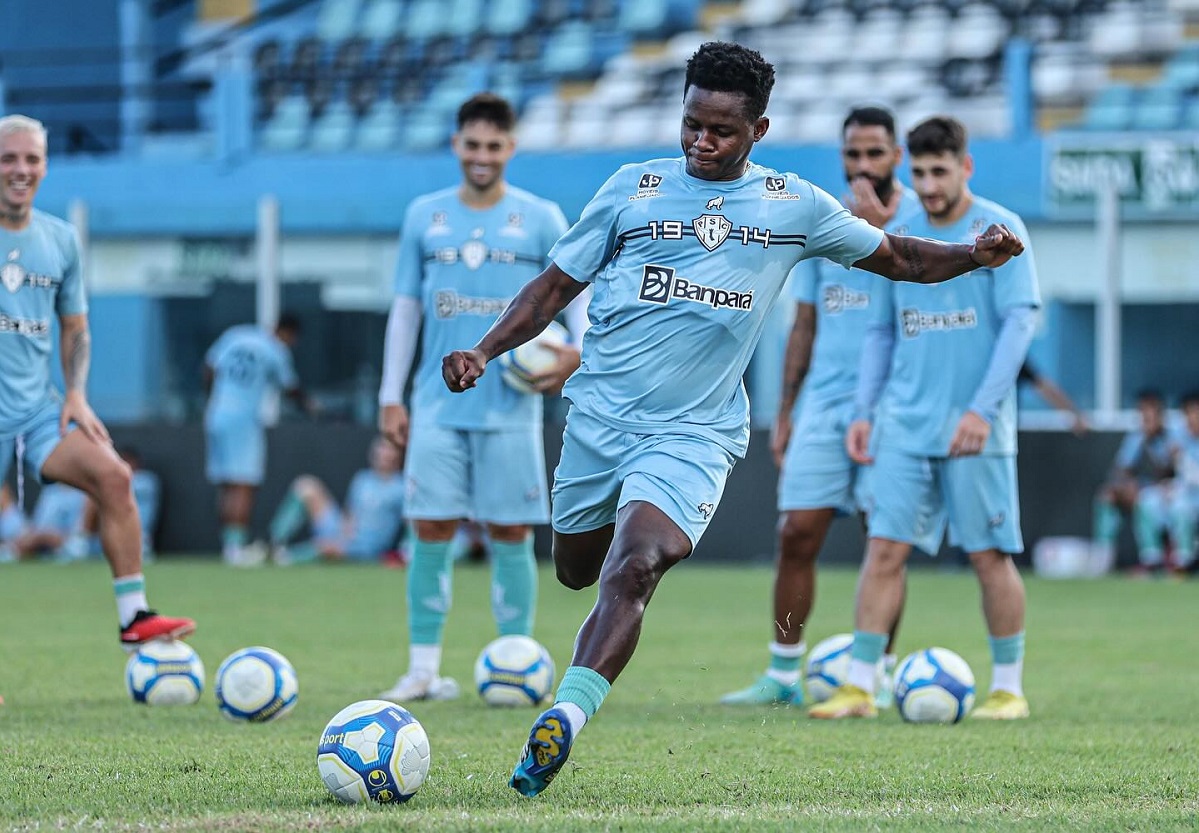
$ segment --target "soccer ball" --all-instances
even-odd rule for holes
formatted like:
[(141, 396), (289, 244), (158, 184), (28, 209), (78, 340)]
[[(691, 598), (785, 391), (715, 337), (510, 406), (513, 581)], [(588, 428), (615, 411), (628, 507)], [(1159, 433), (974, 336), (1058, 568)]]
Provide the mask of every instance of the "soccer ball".
[(844, 633), (829, 637), (821, 641), (808, 653), (805, 674), (805, 692), (807, 700), (812, 703), (820, 703), (830, 698), (835, 690), (845, 682), (849, 670), (850, 656), (853, 639), (852, 634)]
[(412, 797), (425, 780), (430, 764), (430, 745), (424, 729), (412, 714), (402, 707), (385, 700), (364, 700), (345, 707), (329, 721), (321, 736), (317, 753), (318, 772), (325, 785), (337, 798), (346, 803), (357, 803), (372, 800), (382, 803), (405, 802)]
[(298, 680), (293, 667), (283, 655), (267, 647), (251, 647), (236, 651), (223, 661), (217, 671), (215, 689), (219, 709), (228, 719), (255, 722), (265, 722), (285, 716), (295, 705), (298, 694)]
[(903, 720), (918, 723), (957, 723), (969, 712), (975, 700), (975, 678), (969, 666), (956, 652), (934, 646), (911, 654), (898, 665), (895, 681), (895, 701)]
[(552, 658), (542, 645), (530, 637), (517, 635), (499, 637), (485, 647), (476, 660), (474, 673), (476, 688), (484, 701), (493, 706), (527, 706), (541, 704), (549, 695), (554, 682), (555, 670)]
[(552, 321), (546, 329), (532, 340), (501, 355), (499, 360), (504, 381), (517, 391), (528, 394), (536, 393), (531, 380), (553, 368), (557, 362), (557, 354), (546, 345), (564, 345), (569, 339), (569, 333), (561, 324)]
[(184, 642), (157, 640), (146, 643), (130, 656), (127, 662), (125, 676), (127, 689), (135, 702), (153, 705), (187, 705), (196, 703), (199, 699), (204, 685), (205, 670), (202, 661), (193, 649)]

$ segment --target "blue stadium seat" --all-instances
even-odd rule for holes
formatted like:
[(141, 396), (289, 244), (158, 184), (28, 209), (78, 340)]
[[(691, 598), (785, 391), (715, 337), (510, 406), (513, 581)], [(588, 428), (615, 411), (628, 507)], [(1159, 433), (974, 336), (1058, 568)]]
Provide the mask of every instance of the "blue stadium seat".
[(408, 10), (408, 15), (404, 25), (404, 31), (409, 38), (416, 40), (427, 40), (444, 35), (447, 31), (446, 9), (442, 0), (413, 0)]
[(391, 150), (395, 148), (399, 140), (402, 116), (401, 108), (393, 101), (384, 100), (377, 103), (371, 111), (360, 121), (354, 141), (355, 149), (367, 152), (378, 152)]
[(595, 73), (599, 66), (594, 49), (594, 35), (591, 25), (582, 21), (569, 21), (560, 26), (548, 36), (541, 60), (541, 69), (546, 75), (568, 78), (583, 78)]
[(1182, 91), (1191, 92), (1199, 90), (1199, 48), (1192, 46), (1181, 50), (1171, 57), (1165, 66), (1161, 84)]
[(400, 141), (406, 150), (416, 152), (424, 152), (444, 149), (447, 145), (452, 126), (452, 118), (446, 114), (423, 106), (411, 113), (400, 136)]
[(349, 147), (356, 122), (356, 117), (348, 101), (338, 100), (331, 103), (320, 118), (313, 122), (308, 137), (308, 148), (314, 152), (323, 153), (339, 152)]
[(353, 33), (361, 4), (361, 0), (323, 0), (316, 22), (316, 32), (323, 40), (336, 41), (349, 37)]
[(369, 0), (368, 4), (363, 11), (358, 33), (362, 37), (378, 41), (384, 41), (397, 35), (401, 29), (401, 22), (404, 12), (404, 5), (403, 0)]
[(509, 36), (518, 34), (530, 26), (533, 17), (534, 7), (532, 0), (492, 0), (484, 20), (484, 30), (492, 34), (502, 36)]
[(1148, 131), (1165, 131), (1177, 128), (1183, 115), (1183, 93), (1169, 86), (1156, 86), (1143, 91), (1133, 110), (1131, 125), (1132, 129)]
[(1091, 130), (1123, 130), (1128, 128), (1132, 118), (1135, 90), (1127, 84), (1117, 84), (1105, 88), (1088, 106), (1085, 113), (1082, 126)]
[(1182, 129), (1193, 130), (1199, 130), (1199, 95), (1192, 95), (1187, 98), (1180, 126)]
[(280, 101), (271, 118), (261, 131), (260, 142), (265, 149), (272, 151), (289, 151), (298, 149), (303, 145), (309, 126), (309, 104), (305, 96), (296, 94), (289, 96)]
[(478, 63), (452, 64), (441, 79), (434, 84), (424, 103), (429, 109), (441, 113), (454, 113), (463, 101), (472, 95), (488, 88), (490, 74), (488, 66)]
[(638, 39), (660, 39), (693, 26), (696, 18), (696, 5), (682, 0), (623, 0), (618, 17), (618, 27)]
[(457, 37), (471, 36), (482, 28), (484, 13), (482, 0), (453, 0), (445, 10), (446, 24), (444, 30), (446, 34)]

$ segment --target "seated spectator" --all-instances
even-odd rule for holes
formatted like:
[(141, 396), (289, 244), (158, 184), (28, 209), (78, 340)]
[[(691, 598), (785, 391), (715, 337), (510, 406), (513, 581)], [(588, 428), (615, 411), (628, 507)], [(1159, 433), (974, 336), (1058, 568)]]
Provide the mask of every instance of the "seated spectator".
[(1173, 475), (1172, 442), (1165, 425), (1165, 405), (1163, 396), (1156, 390), (1143, 390), (1136, 397), (1141, 424), (1140, 428), (1129, 433), (1124, 439), (1117, 454), (1112, 472), (1096, 497), (1094, 512), (1094, 539), (1097, 547), (1114, 548), (1125, 516), (1133, 512), (1139, 494), (1145, 487), (1162, 483)]
[(60, 483), (48, 483), (42, 487), (30, 522), (11, 542), (12, 552), (18, 560), (32, 559), (42, 555), (59, 556), (69, 537), (78, 530), (82, 521), (87, 495), (80, 490)]
[[(324, 560), (333, 561), (379, 561), (385, 553), (394, 547), (403, 525), (404, 479), (400, 451), (383, 437), (376, 437), (369, 451), (370, 468), (358, 471), (352, 480), (347, 494), (345, 512), (340, 508), (327, 486), (314, 475), (303, 475), (294, 481), (271, 523), (271, 555), (275, 564), (286, 565)], [(289, 546), (290, 540), (306, 526), (311, 529), (312, 539)]]
[(17, 504), (12, 492), (6, 484), (0, 484), (0, 563), (12, 562), (16, 559), (12, 544), (13, 540), (18, 537), (25, 527), (26, 521), (22, 508)]
[[(142, 549), (143, 561), (152, 560), (154, 553), (153, 539), (160, 512), (161, 488), (159, 476), (154, 472), (143, 468), (140, 453), (133, 446), (125, 446), (117, 449), (117, 453), (132, 469), (132, 490), (139, 513), (142, 532)], [(79, 560), (91, 557), (101, 558), (102, 552), (99, 537), (99, 519), (96, 505), (88, 498), (85, 506), (80, 526), (63, 547), (61, 560)]]
[(1169, 527), (1174, 546), (1176, 565), (1180, 571), (1190, 571), (1196, 567), (1196, 535), (1199, 524), (1199, 390), (1187, 394), (1181, 402), (1185, 421), (1175, 443), (1174, 456), (1175, 479), (1173, 485), (1169, 509), (1170, 522)]

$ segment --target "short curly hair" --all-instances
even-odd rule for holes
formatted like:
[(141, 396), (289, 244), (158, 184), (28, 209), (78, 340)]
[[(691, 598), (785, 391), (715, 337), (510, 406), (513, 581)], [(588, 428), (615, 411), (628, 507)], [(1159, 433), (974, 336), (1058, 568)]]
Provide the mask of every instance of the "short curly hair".
[(469, 123), (476, 121), (484, 121), (492, 124), (502, 131), (510, 132), (515, 128), (516, 118), (512, 105), (505, 99), (491, 92), (483, 92), (475, 95), (462, 104), (457, 114), (457, 127), (460, 131)]
[(933, 116), (919, 123), (909, 131), (906, 138), (909, 156), (936, 155), (949, 152), (959, 159), (966, 155), (968, 140), (968, 133), (961, 121), (949, 116)]
[(708, 91), (724, 92), (740, 92), (746, 97), (747, 116), (752, 120), (760, 118), (765, 112), (774, 83), (775, 77), (774, 67), (756, 51), (736, 43), (715, 41), (703, 44), (687, 62), (684, 89), (684, 97), (692, 85)]

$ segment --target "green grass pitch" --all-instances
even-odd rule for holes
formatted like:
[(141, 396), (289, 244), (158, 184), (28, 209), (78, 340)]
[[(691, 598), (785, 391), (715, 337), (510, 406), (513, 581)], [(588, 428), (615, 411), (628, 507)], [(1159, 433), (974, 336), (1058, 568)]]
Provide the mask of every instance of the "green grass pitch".
[[(433, 762), (428, 780), (412, 802), (396, 806), (341, 806), (326, 792), (315, 771), (315, 743), (326, 721), (343, 706), (385, 689), (406, 665), (404, 573), (366, 568), (304, 568), (231, 571), (211, 562), (167, 562), (147, 569), (151, 602), (167, 612), (195, 616), (200, 628), (191, 641), (205, 662), (209, 680), (200, 705), (173, 709), (136, 706), (125, 694), (110, 583), (103, 566), (19, 565), (0, 573), (0, 830), (298, 830), (679, 830), (1190, 830), (1199, 829), (1199, 663), (1196, 659), (1199, 583), (1125, 581), (1047, 582), (1030, 578), (1026, 683), (1034, 717), (1016, 724), (906, 725), (892, 712), (873, 722), (816, 722), (796, 709), (735, 710), (714, 704), (720, 694), (747, 683), (765, 665), (770, 570), (685, 564), (668, 575), (650, 608), (638, 653), (552, 787), (540, 799), (520, 799), (505, 783), (534, 713), (487, 709), (469, 689), (473, 658), (492, 635), (485, 568), (458, 568), (443, 671), (465, 683), (463, 700), (413, 706), (431, 740)], [(959, 651), (975, 669), (982, 690), (989, 683), (989, 661), (973, 575), (913, 570), (900, 652), (937, 644)], [(255, 643), (274, 647), (289, 657), (298, 671), (301, 693), (295, 712), (275, 725), (236, 725), (217, 715), (211, 688), (215, 668), (229, 652)], [(570, 593), (544, 571), (537, 634), (562, 668), (595, 592)], [(854, 572), (825, 570), (808, 643), (851, 628)]]

